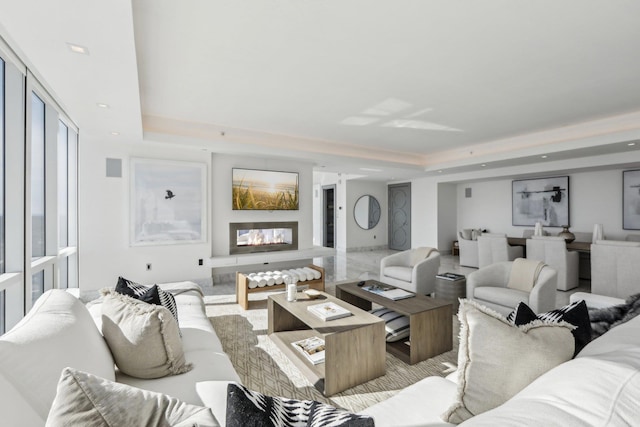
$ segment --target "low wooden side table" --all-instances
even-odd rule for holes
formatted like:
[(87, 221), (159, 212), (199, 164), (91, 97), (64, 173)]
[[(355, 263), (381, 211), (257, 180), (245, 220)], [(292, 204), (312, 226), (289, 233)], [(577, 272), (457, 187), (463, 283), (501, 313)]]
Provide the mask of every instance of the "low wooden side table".
[(466, 298), (466, 278), (455, 280), (449, 280), (436, 277), (435, 286), (435, 291), (436, 297), (447, 300), (452, 302), (453, 313), (458, 313), (459, 303), (458, 298)]

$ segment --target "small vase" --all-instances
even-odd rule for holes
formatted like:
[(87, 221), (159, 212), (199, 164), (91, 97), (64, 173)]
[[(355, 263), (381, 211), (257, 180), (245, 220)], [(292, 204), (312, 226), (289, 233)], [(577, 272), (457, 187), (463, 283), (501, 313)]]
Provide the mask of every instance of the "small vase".
[(559, 237), (563, 237), (565, 239), (566, 243), (570, 243), (574, 241), (575, 239), (575, 235), (569, 231), (569, 227), (564, 225), (562, 230), (558, 235)]

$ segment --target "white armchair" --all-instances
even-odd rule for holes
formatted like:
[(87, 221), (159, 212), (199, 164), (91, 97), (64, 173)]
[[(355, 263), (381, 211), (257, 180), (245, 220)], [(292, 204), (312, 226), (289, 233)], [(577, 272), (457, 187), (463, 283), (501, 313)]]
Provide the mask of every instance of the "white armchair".
[(440, 254), (436, 249), (427, 247), (421, 247), (401, 252), (382, 258), (380, 266), (380, 281), (387, 284), (413, 292), (424, 295), (430, 294), (435, 291), (435, 277), (438, 272), (440, 264)]
[(458, 234), (459, 262), (461, 266), (464, 266), (478, 268), (479, 264), (478, 259), (478, 244), (477, 240), (471, 238), (467, 239), (463, 233), (459, 231)]
[(510, 288), (506, 287), (510, 278), (513, 261), (503, 261), (485, 267), (471, 273), (467, 277), (467, 298), (493, 309), (506, 316), (516, 307), (519, 302), (524, 302), (537, 314), (555, 309), (557, 271), (547, 265), (542, 268), (534, 285), (530, 292)]
[(563, 237), (551, 236), (532, 236), (526, 243), (526, 258), (542, 261), (556, 270), (558, 274), (557, 285), (557, 290), (566, 291), (577, 287), (579, 283), (578, 270), (579, 272), (579, 253), (574, 251), (568, 251), (566, 248), (566, 242)]
[(640, 284), (638, 277), (640, 270), (640, 242), (627, 241), (597, 240), (595, 244), (591, 244), (591, 293), (618, 298), (624, 298), (640, 292)]
[(504, 261), (512, 261), (517, 258), (523, 257), (524, 249), (522, 246), (511, 246), (509, 245), (505, 234), (489, 234), (485, 233), (478, 237), (478, 253), (479, 267), (482, 268), (497, 262)]

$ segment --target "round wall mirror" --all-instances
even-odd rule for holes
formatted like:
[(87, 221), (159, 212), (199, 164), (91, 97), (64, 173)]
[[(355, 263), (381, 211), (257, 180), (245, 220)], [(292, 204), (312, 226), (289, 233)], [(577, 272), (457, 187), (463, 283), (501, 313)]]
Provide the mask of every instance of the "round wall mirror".
[(363, 229), (367, 230), (371, 229), (377, 225), (380, 219), (381, 212), (379, 203), (376, 198), (370, 195), (362, 195), (357, 201), (354, 208), (354, 217), (357, 224)]

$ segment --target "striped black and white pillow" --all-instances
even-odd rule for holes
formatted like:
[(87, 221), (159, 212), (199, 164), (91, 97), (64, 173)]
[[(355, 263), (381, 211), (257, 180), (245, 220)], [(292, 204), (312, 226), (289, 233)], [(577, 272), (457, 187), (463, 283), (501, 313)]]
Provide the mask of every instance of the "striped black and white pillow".
[(409, 318), (385, 307), (372, 310), (369, 312), (379, 317), (385, 321), (386, 339), (387, 342), (395, 342), (409, 337), (410, 333)]
[(527, 324), (535, 320), (541, 320), (545, 322), (560, 322), (564, 321), (577, 327), (572, 332), (575, 339), (575, 355), (591, 340), (591, 326), (588, 309), (584, 300), (580, 300), (563, 307), (539, 314), (534, 313), (525, 303), (520, 302), (516, 308), (508, 315), (507, 320), (517, 326)]
[(157, 305), (161, 305), (169, 310), (178, 323), (178, 316), (177, 307), (174, 296), (172, 294), (161, 289), (156, 284), (150, 287), (142, 285), (119, 276), (115, 290), (117, 292), (148, 303)]
[(272, 426), (291, 427), (318, 427), (322, 426), (349, 427), (374, 427), (374, 421), (371, 417), (353, 414), (326, 404), (315, 401), (290, 399), (279, 397), (272, 397), (248, 389), (238, 383), (229, 383), (227, 390), (226, 427)]

